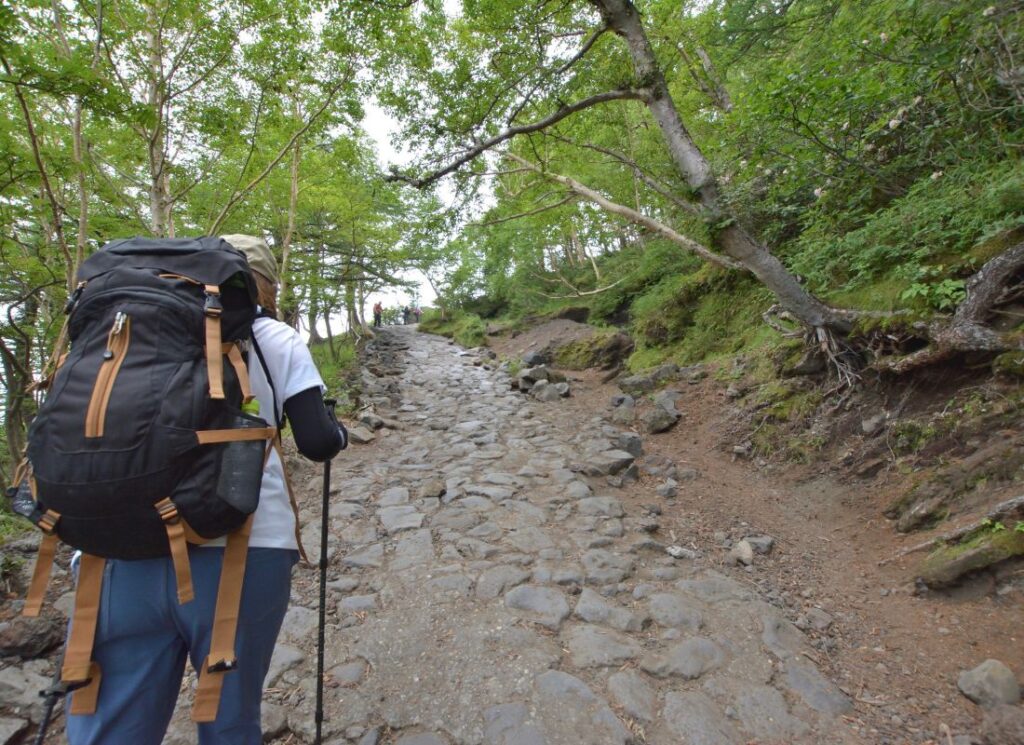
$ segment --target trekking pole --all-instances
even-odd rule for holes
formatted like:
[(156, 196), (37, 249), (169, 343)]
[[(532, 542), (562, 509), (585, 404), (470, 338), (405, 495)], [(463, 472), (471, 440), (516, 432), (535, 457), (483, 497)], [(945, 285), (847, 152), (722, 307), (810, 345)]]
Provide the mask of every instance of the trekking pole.
[[(321, 745), (322, 733), (322, 725), (324, 718), (323, 704), (326, 604), (326, 582), (328, 559), (327, 550), (331, 460), (327, 459), (324, 463), (321, 513), (321, 536), (319, 566), (319, 611), (317, 661), (317, 680), (315, 717), (316, 731), (314, 745)], [(324, 403), (332, 420), (337, 424), (335, 411), (336, 403), (335, 399), (325, 399)]]
[(70, 691), (80, 686), (72, 686), (62, 681), (62, 670), (66, 647), (58, 658), (54, 677), (49, 687), (38, 692), (44, 699), (44, 706), (43, 713), (33, 745), (43, 745), (53, 714), (54, 709), (59, 699), (66, 697)]

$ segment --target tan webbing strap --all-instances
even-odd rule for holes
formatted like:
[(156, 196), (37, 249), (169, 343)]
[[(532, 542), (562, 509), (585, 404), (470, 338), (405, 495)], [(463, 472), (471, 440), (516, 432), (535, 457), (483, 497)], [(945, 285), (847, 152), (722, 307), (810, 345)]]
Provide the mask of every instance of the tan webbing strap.
[(240, 528), (227, 536), (214, 616), (209, 654), (203, 662), (190, 719), (196, 722), (213, 722), (216, 718), (225, 674), (236, 669), (238, 664), (235, 652), (235, 642), (252, 519), (251, 515)]
[(94, 712), (100, 677), (98, 666), (91, 660), (98, 619), (105, 559), (88, 554), (83, 554), (80, 562), (74, 610), (70, 633), (66, 646), (61, 678), (64, 683), (74, 684), (88, 681), (88, 685), (77, 690), (73, 697), (72, 714), (90, 714)]
[(199, 430), (196, 434), (199, 444), (213, 444), (237, 441), (268, 440), (276, 436), (276, 427), (255, 427), (253, 428), (237, 428), (217, 430)]
[(25, 601), (23, 616), (35, 617), (39, 615), (50, 576), (58, 540), (55, 533), (51, 532), (43, 535), (38, 551), (30, 585)]
[(236, 374), (243, 397), (243, 403), (250, 403), (253, 399), (250, 381), (246, 364), (242, 356), (239, 346), (235, 343), (222, 345), (222, 346)]
[(204, 285), (207, 297), (205, 309), (206, 355), (208, 374), (210, 399), (225, 399), (223, 384), (223, 358), (221, 350), (222, 343), (220, 318), (222, 311), (220, 300), (220, 288), (216, 285)]
[(102, 678), (101, 667), (94, 661), (89, 664), (89, 683), (72, 691), (70, 714), (75, 715), (90, 715), (95, 713), (97, 707), (98, 695)]
[(194, 600), (194, 593), (184, 525), (175, 505), (168, 497), (154, 505), (164, 522), (175, 572), (177, 587), (177, 596), (179, 604), (184, 604)]
[(302, 543), (300, 528), (299, 509), (291, 483), (289, 476), (280, 442), (280, 438), (276, 437), (273, 442), (274, 448), (277, 452), (281, 465), (286, 488), (295, 519), (295, 525), (294, 532), (300, 556), (303, 562), (309, 565), (310, 563)]

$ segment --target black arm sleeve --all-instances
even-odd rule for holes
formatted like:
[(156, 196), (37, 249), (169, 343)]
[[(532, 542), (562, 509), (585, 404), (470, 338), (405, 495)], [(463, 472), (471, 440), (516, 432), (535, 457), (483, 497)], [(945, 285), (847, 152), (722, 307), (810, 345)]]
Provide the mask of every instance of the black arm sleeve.
[(329, 414), (323, 400), (320, 387), (312, 387), (294, 395), (285, 401), (284, 410), (290, 422), (297, 447), (301, 454), (314, 461), (325, 461), (337, 454), (346, 445), (346, 436)]

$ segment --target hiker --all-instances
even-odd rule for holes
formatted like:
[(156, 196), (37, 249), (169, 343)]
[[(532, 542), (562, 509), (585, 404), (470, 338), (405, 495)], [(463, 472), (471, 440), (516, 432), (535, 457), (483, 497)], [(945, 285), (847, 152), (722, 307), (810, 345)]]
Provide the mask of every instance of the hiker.
[(402, 316), (404, 325), (408, 325), (410, 317), (411, 312), (409, 306), (407, 305), (402, 308)]
[(382, 303), (379, 301), (375, 303), (372, 310), (373, 314), (373, 325), (376, 329), (382, 326), (382, 320), (383, 308)]
[[(175, 569), (172, 558), (107, 561), (93, 654), (103, 673), (94, 715), (68, 715), (66, 730), (70, 745), (104, 745), (112, 743), (160, 744), (173, 713), (187, 656), (195, 668), (203, 667), (210, 647), (225, 541), (221, 539), (187, 547), (195, 599), (180, 605), (175, 596)], [(197, 725), (200, 745), (250, 745), (261, 742), (261, 702), (264, 681), (290, 596), (291, 572), (299, 557), (296, 517), (290, 504), (283, 467), (277, 452), (272, 450), (264, 465), (258, 505), (252, 520), (235, 639), (236, 667), (227, 667), (215, 720)], [(278, 266), (265, 240), (254, 236), (230, 235), (223, 238), (246, 256), (255, 276), (260, 311), (251, 329), (272, 381), (268, 381), (262, 365), (250, 358), (248, 368), (252, 391), (264, 420), (277, 424), (287, 413), (299, 452), (316, 462), (330, 459), (347, 444), (347, 435), (326, 410), (322, 397), (325, 388), (307, 347), (294, 329), (276, 319)]]
[(419, 324), (422, 313), (422, 309), (417, 305), (413, 309), (413, 314), (415, 318), (415, 323)]

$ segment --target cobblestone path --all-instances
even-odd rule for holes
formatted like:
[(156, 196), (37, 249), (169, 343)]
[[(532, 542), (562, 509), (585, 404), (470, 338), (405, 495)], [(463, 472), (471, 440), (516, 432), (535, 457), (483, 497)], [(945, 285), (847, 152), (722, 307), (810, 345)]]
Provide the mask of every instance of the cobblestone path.
[[(820, 671), (804, 635), (750, 586), (712, 569), (701, 556), (669, 557), (653, 515), (624, 507), (607, 475), (630, 467), (640, 439), (601, 420), (573, 421), (558, 402), (540, 403), (511, 389), (508, 375), (442, 339), (402, 328), (386, 329), (373, 344), (364, 379), (368, 400), (385, 423), (372, 447), (356, 447), (336, 458), (331, 509), (325, 743), (543, 745), (636, 743), (706, 745), (858, 742), (841, 717), (852, 708), (850, 699)], [(271, 670), (265, 726), (277, 742), (312, 742), (317, 599), (312, 570), (297, 585)], [(318, 482), (307, 466), (306, 544), (312, 557), (319, 549)]]

